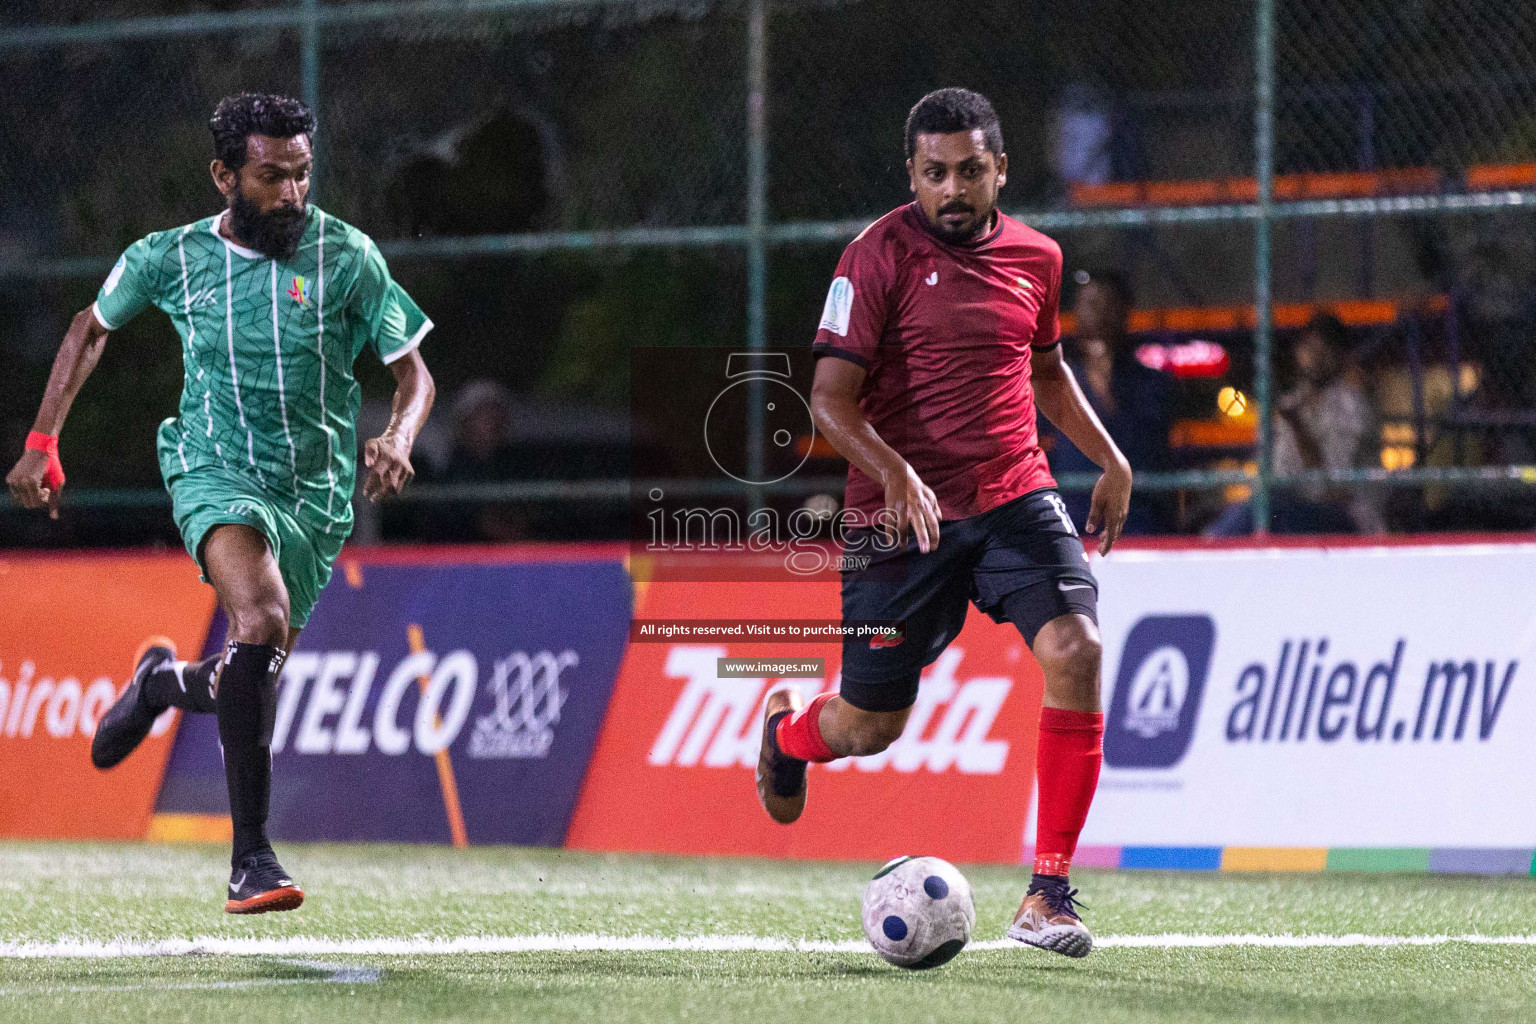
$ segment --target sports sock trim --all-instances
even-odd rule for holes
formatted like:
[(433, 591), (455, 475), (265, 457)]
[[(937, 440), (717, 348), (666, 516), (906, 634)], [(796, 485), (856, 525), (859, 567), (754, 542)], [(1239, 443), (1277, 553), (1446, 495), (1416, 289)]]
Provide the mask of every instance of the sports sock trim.
[(810, 762), (823, 763), (837, 759), (840, 755), (833, 752), (822, 736), (819, 726), (819, 719), (822, 709), (836, 695), (830, 692), (819, 695), (802, 709), (781, 719), (773, 732), (781, 752), (787, 756)]

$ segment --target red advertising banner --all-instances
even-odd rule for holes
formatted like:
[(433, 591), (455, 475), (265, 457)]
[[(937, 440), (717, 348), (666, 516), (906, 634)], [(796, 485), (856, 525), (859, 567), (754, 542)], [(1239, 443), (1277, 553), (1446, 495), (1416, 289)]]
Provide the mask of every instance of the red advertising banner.
[[(811, 766), (809, 805), (803, 819), (789, 827), (773, 824), (755, 798), (754, 770), (759, 753), (762, 705), (771, 689), (798, 684), (806, 697), (836, 687), (842, 649), (838, 643), (779, 643), (734, 640), (630, 643), (566, 845), (581, 849), (808, 858), (883, 860), (902, 853), (940, 856), (958, 862), (1017, 863), (1021, 858), (1025, 820), (1030, 808), (1042, 677), (1018, 632), (973, 611), (963, 632), (925, 674), (907, 733), (884, 754)], [(838, 583), (824, 579), (789, 582), (660, 582), (637, 586), (637, 619), (836, 620), (839, 612)], [(825, 678), (791, 680), (720, 678), (717, 661), (721, 658), (825, 658)]]
[(137, 555), (0, 556), (0, 837), (142, 839), (147, 829), (173, 736), (175, 713), (164, 715), (142, 747), (111, 772), (97, 771), (89, 760), (89, 746), (97, 722), (129, 680), (135, 648), (149, 635), (166, 634), (195, 658), (201, 650), (216, 602), (212, 589), (200, 583), (195, 565), (183, 555)]

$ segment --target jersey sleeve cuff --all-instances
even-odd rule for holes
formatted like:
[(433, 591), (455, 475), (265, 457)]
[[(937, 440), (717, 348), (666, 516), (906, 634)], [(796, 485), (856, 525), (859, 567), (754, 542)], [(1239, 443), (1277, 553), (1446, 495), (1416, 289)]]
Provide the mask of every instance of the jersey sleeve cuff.
[(91, 309), (94, 317), (100, 326), (107, 331), (111, 332), (116, 329), (106, 318), (101, 311), (99, 306), (99, 302), (93, 302)]
[(862, 355), (850, 350), (833, 346), (828, 344), (812, 344), (813, 355), (817, 357), (828, 356), (842, 359), (855, 364), (867, 370), (870, 366), (870, 361)]
[(1033, 344), (1031, 346), (1032, 351), (1039, 352), (1048, 352), (1061, 346), (1061, 340), (1058, 336), (1058, 338), (1046, 344), (1041, 345)]
[(382, 357), (382, 362), (386, 365), (390, 365), (410, 352), (418, 348), (423, 338), (434, 326), (434, 322), (427, 318), (421, 326), (405, 344)]

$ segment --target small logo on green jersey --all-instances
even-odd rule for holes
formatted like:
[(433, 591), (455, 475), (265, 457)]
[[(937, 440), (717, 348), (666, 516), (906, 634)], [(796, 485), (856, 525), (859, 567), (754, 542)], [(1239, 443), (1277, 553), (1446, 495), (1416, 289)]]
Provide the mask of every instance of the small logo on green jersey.
[(288, 294), (302, 306), (307, 305), (307, 298), (308, 294), (307, 290), (308, 284), (305, 277), (301, 275), (296, 275), (292, 280), (292, 287), (288, 290)]

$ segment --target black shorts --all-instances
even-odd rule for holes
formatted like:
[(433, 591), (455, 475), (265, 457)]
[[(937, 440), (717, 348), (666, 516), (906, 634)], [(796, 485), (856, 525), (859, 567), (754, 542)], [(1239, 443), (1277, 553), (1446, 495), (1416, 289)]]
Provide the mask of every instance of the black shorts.
[(973, 518), (941, 522), (939, 547), (924, 554), (912, 538), (898, 551), (884, 550), (871, 529), (850, 530), (842, 575), (842, 613), (844, 620), (879, 620), (900, 622), (901, 641), (844, 638), (840, 696), (859, 709), (885, 712), (909, 708), (916, 700), (920, 670), (935, 661), (963, 628), (970, 601), (998, 622), (1012, 621), (1031, 647), (1041, 627), (1059, 616), (1079, 612), (1096, 622), (1097, 585), (1080, 540), (1057, 490), (1037, 490)]

